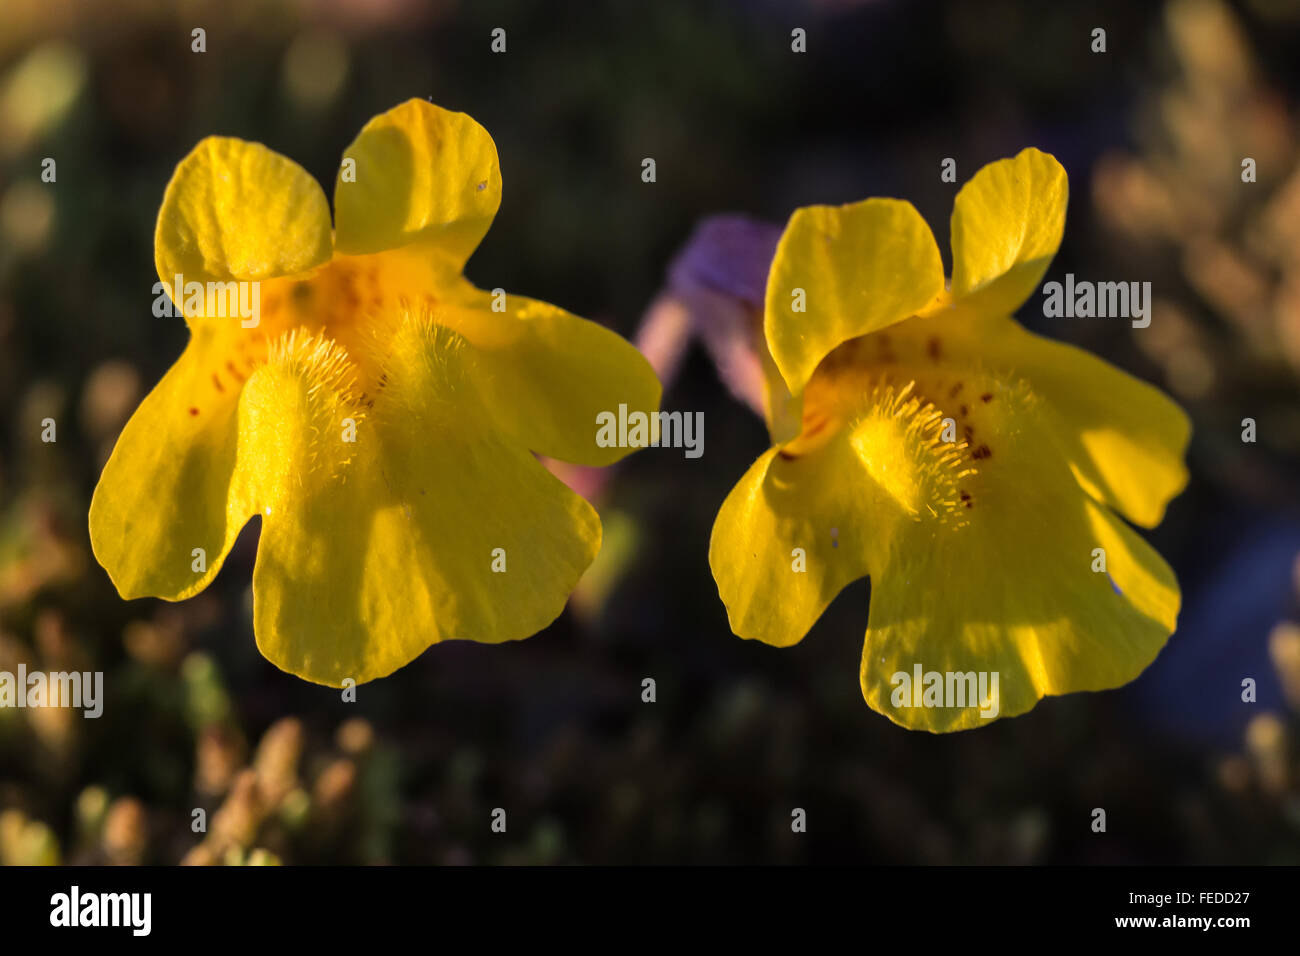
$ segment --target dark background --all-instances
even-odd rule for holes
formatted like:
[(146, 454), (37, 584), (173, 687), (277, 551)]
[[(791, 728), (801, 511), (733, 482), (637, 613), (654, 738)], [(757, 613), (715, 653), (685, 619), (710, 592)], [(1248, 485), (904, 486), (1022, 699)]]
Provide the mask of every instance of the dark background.
[[(1298, 3), (777, 2), (529, 3), (332, 0), (84, 3), (8, 0), (0, 8), (0, 666), (105, 671), (105, 716), (0, 710), (0, 862), (570, 863), (685, 862), (1297, 863), (1300, 859), (1300, 634), (1295, 627), (1300, 387), (1300, 152), (1296, 139)], [(708, 567), (708, 530), (727, 491), (768, 444), (762, 422), (724, 390), (705, 352), (694, 348), (665, 390), (665, 408), (706, 411), (705, 457), (657, 448), (629, 457), (596, 490), (608, 549), (559, 622), (513, 645), (440, 644), (390, 678), (360, 687), (356, 703), (277, 671), (256, 652), (249, 613), (256, 524), (247, 529), (212, 588), (184, 604), (120, 600), (89, 552), (85, 509), (118, 427), (184, 348), (184, 323), (152, 317), (153, 223), (171, 169), (206, 134), (255, 139), (299, 162), (331, 190), (340, 154), (367, 119), (415, 95), (472, 115), (495, 137), (505, 185), (501, 214), (466, 270), (474, 282), (552, 301), (632, 337), (671, 260), (703, 216), (736, 211), (781, 224), (797, 205), (888, 195), (912, 200), (946, 250), (952, 196), (981, 165), (1033, 145), (1057, 155), (1071, 175), (1066, 241), (1049, 275), (1152, 281), (1158, 305), (1150, 330), (1106, 319), (1044, 323), (1030, 301), (1020, 316), (1030, 327), (1083, 345), (1174, 395), (1194, 417), (1190, 485), (1149, 538), (1177, 571), (1185, 599), (1178, 631), (1149, 671), (1127, 689), (1043, 700), (1031, 714), (953, 736), (905, 732), (865, 706), (856, 681), (870, 586), (851, 585), (799, 646), (782, 651), (732, 637)], [(1257, 158), (1259, 182), (1240, 183), (1243, 156)], [(957, 159), (958, 184), (939, 181), (942, 158)], [(42, 444), (39, 422), (56, 417), (58, 442)], [(39, 182), (45, 156), (57, 158), (57, 184)], [(198, 807), (208, 811), (208, 839), (189, 828)], [(806, 28), (808, 53), (791, 53), (792, 28)], [(492, 28), (507, 29), (507, 53), (490, 52)], [(791, 833), (792, 808), (807, 810), (808, 833)], [(1258, 681), (1258, 703), (1241, 702), (1242, 678)], [(1245, 416), (1258, 420), (1258, 443), (1240, 441)], [(642, 678), (656, 678), (658, 702), (641, 702)], [(641, 182), (642, 158), (656, 158), (657, 182)], [(507, 833), (490, 832), (495, 807), (508, 811)], [(208, 51), (191, 53), (190, 30), (202, 26)], [(1107, 30), (1107, 52), (1090, 52), (1093, 28)], [(1107, 833), (1092, 832), (1095, 807), (1107, 810)]]

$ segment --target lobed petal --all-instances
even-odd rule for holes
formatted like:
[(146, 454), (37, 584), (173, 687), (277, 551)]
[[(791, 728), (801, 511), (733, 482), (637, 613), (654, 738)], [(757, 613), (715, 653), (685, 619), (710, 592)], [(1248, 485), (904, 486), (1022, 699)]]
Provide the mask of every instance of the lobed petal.
[[(942, 673), (997, 672), (999, 692), (993, 717), (1026, 713), (1043, 696), (1116, 687), (1133, 680), (1153, 660), (1174, 629), (1181, 596), (1174, 575), (1158, 554), (1108, 509), (1081, 492), (1054, 438), (1064, 424), (1026, 387), (1004, 387), (977, 426), (984, 451), (973, 473), (957, 473), (955, 486), (962, 504), (941, 527), (926, 521), (899, 522), (886, 561), (872, 568), (871, 607), (860, 672), (863, 696), (871, 707), (904, 727), (941, 732), (972, 728), (987, 722), (977, 706), (895, 706), (895, 673), (913, 674), (916, 667)], [(1105, 552), (1105, 572), (1094, 570), (1098, 547)]]
[(450, 111), (415, 98), (371, 119), (343, 155), (355, 163), (355, 181), (345, 181), (342, 166), (335, 183), (336, 247), (349, 255), (370, 254), (419, 242), (436, 251), (449, 268), (459, 271), (486, 234), (501, 202), (501, 177), (495, 144), (486, 130), (466, 114)]
[[(478, 353), (460, 334), (415, 317), (400, 329), (387, 360), (387, 386), (357, 427), (355, 444), (343, 443), (338, 418), (352, 406), (348, 388), (337, 388), (332, 399), (318, 376), (304, 378), (303, 388), (267, 387), (249, 380), (243, 411), (261, 452), (249, 455), (246, 479), (255, 489), (264, 520), (254, 579), (254, 625), (260, 651), (278, 667), (314, 682), (339, 686), (348, 678), (360, 683), (387, 675), (439, 641), (454, 639), (493, 642), (522, 639), (542, 629), (560, 614), (572, 589), (599, 549), (601, 525), (593, 509), (496, 428), (481, 398)], [(283, 434), (319, 435), (310, 446), (285, 442)], [(493, 572), (494, 549), (504, 549), (505, 572)], [(280, 463), (267, 477), (265, 464)]]
[[(1169, 501), (1183, 490), (1188, 478), (1184, 460), (1190, 436), (1190, 422), (1185, 412), (1162, 392), (1084, 350), (1028, 332), (1014, 320), (1003, 316), (984, 317), (951, 311), (907, 323), (891, 334), (890, 349), (919, 377), (942, 375), (950, 383), (978, 373), (990, 378), (990, 396), (999, 392), (1003, 383), (1024, 382), (1055, 414), (1060, 426), (1048, 437), (1068, 462), (1081, 488), (1139, 525), (1152, 528), (1160, 522)], [(950, 413), (967, 404), (978, 411), (982, 407), (968, 387), (962, 397), (950, 402), (938, 400)]]
[(1189, 476), (1184, 460), (1190, 438), (1191, 425), (1187, 414), (1163, 392), (1082, 349), (1032, 334), (1008, 318), (981, 322), (978, 335), (984, 361), (1023, 376), (1057, 413), (1062, 425), (1056, 436), (1080, 484), (1088, 493), (1143, 527), (1154, 527), (1161, 522), (1168, 502), (1184, 490)]
[(454, 328), (473, 345), (481, 372), (481, 396), (496, 423), (521, 446), (546, 456), (581, 465), (603, 466), (613, 463), (636, 449), (598, 446), (598, 415), (607, 411), (618, 417), (620, 405), (652, 415), (659, 408), (662, 388), (649, 363), (633, 345), (609, 329), (538, 300), (512, 294), (504, 296), (504, 312), (491, 311), (496, 296), (463, 282), (444, 292), (449, 307), (438, 312), (439, 320)]
[[(815, 206), (795, 210), (782, 236), (767, 282), (764, 331), (773, 359), (791, 393), (798, 396), (822, 359), (835, 347), (852, 338), (879, 331), (921, 310), (944, 290), (944, 275), (939, 251), (929, 227), (910, 203), (889, 199), (871, 199), (841, 207)], [(796, 311), (798, 289), (804, 293), (806, 311)]]
[[(159, 278), (170, 288), (178, 274), (188, 282), (255, 281), (304, 272), (328, 261), (332, 253), (330, 212), (323, 192), (314, 178), (294, 162), (258, 144), (227, 137), (207, 137), (180, 162), (165, 191), (155, 231), (155, 260)], [(179, 302), (180, 290), (173, 290), (173, 299)]]
[[(96, 486), (89, 511), (90, 540), (96, 559), (105, 568), (122, 598), (155, 597), (178, 601), (201, 591), (215, 576), (238, 533), (252, 513), (247, 501), (231, 493), (238, 437), (235, 390), (218, 391), (212, 384), (212, 370), (221, 366), (230, 347), (225, 337), (212, 328), (199, 327), (179, 360), (148, 395), (127, 422)], [(204, 570), (195, 572), (195, 549), (202, 549)]]
[(774, 447), (756, 461), (728, 495), (717, 515), (710, 538), (709, 563), (735, 635), (787, 647), (800, 641), (843, 587), (867, 573), (868, 553), (875, 545), (872, 535), (879, 518), (863, 500), (862, 475), (843, 442), (832, 442), (791, 459)]
[(1068, 196), (1068, 180), (1064, 169), (1054, 157), (1030, 147), (1013, 157), (988, 164), (963, 186), (956, 197), (951, 220), (953, 267), (950, 296), (963, 307), (984, 315), (1010, 315), (1031, 295), (1043, 277), (1062, 240)]

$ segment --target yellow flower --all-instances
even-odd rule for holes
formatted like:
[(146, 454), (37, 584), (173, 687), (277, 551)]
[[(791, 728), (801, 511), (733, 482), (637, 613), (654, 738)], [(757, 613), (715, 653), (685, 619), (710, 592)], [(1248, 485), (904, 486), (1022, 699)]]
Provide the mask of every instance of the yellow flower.
[[(254, 631), (260, 651), (276, 666), (311, 681), (337, 686), (386, 676), (441, 640), (507, 641), (527, 637), (553, 621), (601, 544), (598, 515), (540, 464), (535, 453), (587, 465), (609, 465), (626, 451), (596, 445), (596, 416), (621, 404), (653, 412), (660, 385), (635, 348), (608, 330), (540, 301), (476, 289), (462, 277), (463, 265), (487, 231), (500, 203), (501, 181), (494, 141), (473, 119), (415, 99), (372, 119), (346, 151), (335, 186), (335, 224), (321, 188), (300, 166), (260, 145), (229, 138), (206, 138), (180, 163), (164, 195), (154, 240), (157, 273), (184, 309), (191, 336), (185, 351), (128, 422), (100, 479), (89, 513), (92, 547), (122, 596), (183, 600), (209, 585), (240, 530), (255, 513), (263, 516), (254, 579)], [(229, 283), (259, 308), (233, 311), (234, 296), (188, 294), (192, 283)]]
[[(1065, 172), (1052, 156), (1031, 149), (985, 167), (959, 192), (952, 217), (953, 275), (947, 288), (937, 242), (913, 206), (890, 198), (796, 210), (785, 229), (769, 275), (765, 311), (769, 427), (775, 446), (756, 461), (723, 503), (713, 528), (709, 560), (734, 633), (781, 647), (799, 642), (842, 587), (866, 575), (873, 585), (860, 674), (861, 689), (869, 706), (905, 727), (940, 732), (977, 727), (992, 717), (1023, 714), (1045, 695), (1116, 687), (1133, 679), (1151, 662), (1174, 629), (1181, 596), (1169, 566), (1115, 512), (1144, 527), (1155, 526), (1188, 477), (1182, 460), (1191, 430), (1185, 414), (1162, 394), (1083, 351), (1030, 334), (1008, 316), (1036, 289), (1062, 238), (1068, 190)], [(960, 700), (983, 674), (987, 691), (979, 701)]]

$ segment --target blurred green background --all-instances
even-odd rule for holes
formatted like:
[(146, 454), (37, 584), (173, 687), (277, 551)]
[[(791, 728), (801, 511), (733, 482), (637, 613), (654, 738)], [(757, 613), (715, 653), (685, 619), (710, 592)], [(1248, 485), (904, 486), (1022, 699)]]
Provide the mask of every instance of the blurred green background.
[[(1300, 514), (1300, 59), (1300, 3), (1181, 0), (1167, 4), (988, 2), (423, 2), (419, 0), (6, 0), (0, 7), (0, 668), (103, 670), (107, 701), (98, 721), (67, 710), (0, 710), (0, 862), (221, 863), (936, 863), (1300, 863), (1300, 628), (1296, 624)], [(1193, 414), (1192, 483), (1149, 538), (1177, 570), (1185, 597), (1179, 630), (1146, 675), (1125, 690), (1044, 700), (1031, 714), (947, 738), (903, 731), (864, 706), (856, 679), (870, 586), (850, 586), (798, 647), (780, 651), (732, 637), (706, 561), (716, 507), (767, 441), (761, 421), (728, 394), (704, 351), (692, 346), (666, 387), (665, 408), (706, 411), (704, 458), (665, 449), (637, 453), (591, 488), (606, 524), (606, 550), (559, 622), (524, 643), (438, 645), (391, 678), (360, 687), (356, 704), (279, 672), (256, 652), (249, 618), (256, 525), (247, 529), (212, 588), (182, 605), (120, 600), (89, 552), (85, 511), (119, 427), (184, 347), (184, 323), (153, 318), (153, 221), (173, 166), (205, 134), (244, 136), (292, 157), (329, 187), (342, 151), (368, 118), (414, 96), (471, 114), (495, 137), (505, 183), (501, 214), (467, 269), (471, 280), (554, 302), (633, 337), (673, 258), (703, 216), (736, 211), (781, 224), (796, 205), (887, 195), (913, 200), (945, 248), (952, 195), (982, 165), (1032, 144), (1055, 154), (1069, 170), (1072, 196), (1064, 246), (1049, 275), (1152, 281), (1157, 304), (1149, 330), (1108, 319), (1043, 322), (1032, 299), (1021, 317), (1031, 328), (1081, 344), (1171, 393)], [(939, 181), (942, 158), (957, 159), (958, 186)], [(1241, 418), (1257, 419), (1258, 443), (1241, 442)], [(792, 28), (807, 29), (808, 53), (791, 53)], [(808, 811), (808, 833), (791, 833), (792, 808)], [(57, 159), (57, 183), (40, 182), (42, 158)], [(1258, 703), (1241, 702), (1242, 678), (1259, 682)], [(641, 703), (642, 678), (656, 678), (658, 702)], [(494, 807), (508, 810), (507, 833), (490, 832)], [(1091, 832), (1092, 808), (1107, 809), (1108, 832)], [(1089, 51), (1094, 27), (1107, 30), (1107, 53)], [(507, 53), (490, 52), (493, 28), (507, 30)], [(1240, 182), (1245, 156), (1257, 160), (1258, 182)], [(40, 441), (44, 417), (58, 421), (57, 443)], [(642, 158), (656, 159), (657, 182), (641, 182)], [(193, 809), (206, 809), (207, 834), (191, 832)], [(193, 28), (206, 29), (206, 53), (191, 52)]]

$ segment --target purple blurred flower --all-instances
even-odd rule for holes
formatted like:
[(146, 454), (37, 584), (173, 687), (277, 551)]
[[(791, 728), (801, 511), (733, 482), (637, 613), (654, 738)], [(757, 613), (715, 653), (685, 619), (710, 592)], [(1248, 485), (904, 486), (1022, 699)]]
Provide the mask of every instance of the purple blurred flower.
[(739, 214), (727, 214), (707, 218), (698, 225), (687, 244), (671, 264), (669, 270), (670, 288), (683, 290), (706, 289), (734, 298), (756, 310), (761, 310), (764, 302), (768, 273), (782, 230), (780, 226)]
[(763, 372), (761, 358), (762, 317), (767, 276), (782, 231), (779, 226), (738, 214), (714, 216), (701, 221), (685, 246), (669, 266), (667, 287), (647, 311), (638, 334), (638, 345), (655, 367), (666, 387), (673, 378), (691, 332), (704, 344), (730, 392), (760, 415), (764, 413)]

